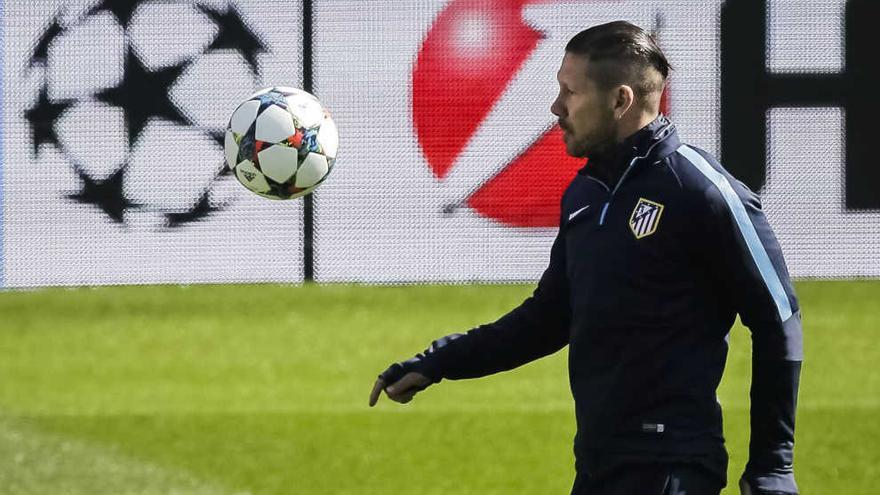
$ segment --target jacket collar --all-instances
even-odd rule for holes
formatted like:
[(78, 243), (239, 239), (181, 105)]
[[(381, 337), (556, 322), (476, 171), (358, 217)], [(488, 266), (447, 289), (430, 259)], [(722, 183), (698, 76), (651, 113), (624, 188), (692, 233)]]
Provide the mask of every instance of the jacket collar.
[(678, 149), (680, 143), (675, 126), (667, 117), (661, 114), (653, 121), (627, 138), (606, 155), (590, 157), (587, 163), (578, 173), (580, 174), (595, 175), (595, 169), (600, 167), (606, 170), (611, 170), (618, 180), (623, 172), (635, 159), (639, 162), (651, 164), (661, 160)]

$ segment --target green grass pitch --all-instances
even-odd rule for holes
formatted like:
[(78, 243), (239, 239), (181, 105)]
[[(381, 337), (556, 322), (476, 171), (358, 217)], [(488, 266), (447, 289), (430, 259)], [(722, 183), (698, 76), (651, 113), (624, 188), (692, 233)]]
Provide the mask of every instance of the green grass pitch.
[[(568, 388), (566, 350), (516, 370), (477, 380), (441, 382), (405, 406), (383, 399), (372, 410), (366, 405), (375, 376), (391, 362), (412, 356), (434, 338), (500, 317), (530, 292), (530, 286), (428, 286), (408, 287), (314, 286), (258, 286), (128, 287), (0, 293), (0, 494), (404, 494), (568, 494), (573, 477), (573, 406)], [(803, 307), (806, 349), (797, 422), (796, 471), (803, 494), (875, 494), (880, 468), (880, 282), (801, 282), (797, 286)], [(725, 432), (731, 454), (730, 480), (735, 480), (746, 459), (750, 345), (747, 331), (737, 325), (733, 332), (727, 370), (719, 395), (725, 410)]]

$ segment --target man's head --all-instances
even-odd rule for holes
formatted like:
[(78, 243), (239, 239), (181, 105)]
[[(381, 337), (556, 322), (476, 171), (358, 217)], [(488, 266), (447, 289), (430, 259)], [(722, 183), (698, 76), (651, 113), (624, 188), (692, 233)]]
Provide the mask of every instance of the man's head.
[(565, 133), (566, 148), (569, 155), (581, 157), (604, 151), (653, 120), (659, 112), (660, 99), (671, 67), (664, 55), (651, 36), (639, 27), (623, 20), (588, 28), (574, 36), (568, 43), (562, 65), (557, 75), (560, 88), (559, 94), (551, 107)]

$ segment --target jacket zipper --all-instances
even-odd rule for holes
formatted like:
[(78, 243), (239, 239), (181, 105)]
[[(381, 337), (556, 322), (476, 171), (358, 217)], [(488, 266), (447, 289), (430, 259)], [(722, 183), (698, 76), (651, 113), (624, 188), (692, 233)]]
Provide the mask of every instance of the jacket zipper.
[(609, 199), (604, 203), (601, 213), (600, 218), (600, 224), (601, 226), (607, 209), (610, 201), (611, 190), (607, 184), (597, 178), (590, 175), (585, 175), (586, 178), (594, 181), (603, 187), (609, 195)]
[(601, 185), (606, 191), (610, 193), (610, 190), (609, 186), (597, 178), (590, 175), (585, 175), (586, 178), (594, 181)]
[(617, 191), (630, 172), (634, 165), (639, 159), (644, 157), (635, 157), (630, 163), (623, 173), (612, 191), (611, 191), (607, 200), (603, 206), (602, 211), (600, 216), (599, 225), (602, 226), (604, 225), (604, 221), (607, 211), (614, 196)]
[(603, 206), (598, 225), (603, 226), (607, 211), (614, 196), (627, 177), (630, 173), (636, 162), (645, 158), (650, 154), (654, 147), (664, 140), (661, 140), (655, 143), (646, 151), (644, 155), (633, 158), (613, 189), (610, 193), (607, 201)]

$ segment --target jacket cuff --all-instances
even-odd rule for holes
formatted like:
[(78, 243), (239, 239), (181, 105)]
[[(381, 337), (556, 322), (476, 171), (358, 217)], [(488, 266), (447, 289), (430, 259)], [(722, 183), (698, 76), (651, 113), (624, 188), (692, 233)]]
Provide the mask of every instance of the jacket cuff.
[(781, 473), (771, 472), (764, 473), (754, 472), (749, 465), (741, 478), (748, 483), (754, 495), (798, 495), (798, 488), (792, 472)]

